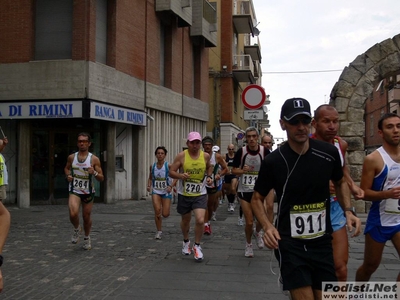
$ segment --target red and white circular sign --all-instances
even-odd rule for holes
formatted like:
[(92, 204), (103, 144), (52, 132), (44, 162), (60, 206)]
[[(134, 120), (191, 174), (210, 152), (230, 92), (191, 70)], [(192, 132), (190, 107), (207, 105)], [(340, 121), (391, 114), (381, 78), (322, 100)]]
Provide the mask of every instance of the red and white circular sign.
[(242, 97), (242, 101), (244, 105), (246, 108), (254, 110), (262, 107), (266, 99), (266, 95), (264, 90), (261, 86), (253, 84), (248, 86), (243, 90)]

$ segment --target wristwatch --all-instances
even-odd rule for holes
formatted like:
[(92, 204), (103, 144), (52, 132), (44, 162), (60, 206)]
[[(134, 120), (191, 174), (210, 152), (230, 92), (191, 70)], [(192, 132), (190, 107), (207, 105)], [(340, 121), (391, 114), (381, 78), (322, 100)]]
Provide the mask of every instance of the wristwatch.
[(357, 216), (355, 207), (347, 207), (346, 209), (345, 207), (345, 212), (348, 211), (349, 211), (355, 216)]

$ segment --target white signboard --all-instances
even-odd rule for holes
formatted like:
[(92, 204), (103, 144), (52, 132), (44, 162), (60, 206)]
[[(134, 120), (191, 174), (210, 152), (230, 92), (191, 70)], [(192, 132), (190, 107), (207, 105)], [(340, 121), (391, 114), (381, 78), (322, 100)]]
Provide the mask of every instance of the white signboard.
[(260, 109), (256, 110), (245, 110), (244, 113), (244, 120), (262, 120), (264, 117), (264, 113), (263, 109)]
[(116, 122), (129, 124), (133, 125), (137, 125), (146, 126), (147, 117), (146, 113), (139, 111), (134, 110), (101, 103), (97, 102), (91, 101), (90, 110), (90, 118)]
[(82, 118), (82, 101), (49, 101), (47, 102), (20, 102), (4, 103), (0, 103), (0, 117), (7, 119), (32, 119), (55, 118)]

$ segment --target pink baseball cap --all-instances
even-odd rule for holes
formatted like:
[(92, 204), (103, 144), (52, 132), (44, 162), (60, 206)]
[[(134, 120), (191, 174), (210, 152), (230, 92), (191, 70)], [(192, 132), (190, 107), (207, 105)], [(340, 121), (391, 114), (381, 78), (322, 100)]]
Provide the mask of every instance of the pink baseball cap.
[(187, 140), (190, 141), (198, 140), (201, 141), (202, 139), (200, 133), (196, 132), (190, 132), (188, 135)]

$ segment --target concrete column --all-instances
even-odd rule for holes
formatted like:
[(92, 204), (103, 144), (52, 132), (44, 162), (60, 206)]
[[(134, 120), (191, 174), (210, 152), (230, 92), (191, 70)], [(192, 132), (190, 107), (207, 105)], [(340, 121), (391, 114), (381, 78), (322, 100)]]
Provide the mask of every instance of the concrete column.
[(116, 193), (115, 189), (115, 185), (116, 179), (115, 181), (116, 171), (115, 165), (116, 133), (116, 123), (109, 122), (107, 127), (106, 148), (104, 149), (106, 152), (106, 161), (103, 167), (103, 172), (105, 172), (105, 179), (103, 183), (104, 185), (104, 203), (109, 204), (113, 203), (117, 200), (115, 197)]
[(32, 147), (31, 142), (31, 130), (30, 121), (24, 120), (20, 120), (18, 128), (18, 150), (17, 175), (17, 204), (19, 208), (28, 208), (30, 205), (30, 183), (31, 165), (30, 160), (31, 154), (30, 152)]
[(148, 175), (148, 168), (145, 164), (146, 159), (143, 158), (147, 155), (143, 150), (142, 141), (146, 140), (145, 139), (145, 130), (143, 130), (138, 126), (134, 126), (132, 131), (133, 135), (132, 144), (132, 182), (136, 182), (137, 184), (136, 186), (132, 186), (132, 199), (137, 200), (143, 199), (146, 195), (146, 190)]

